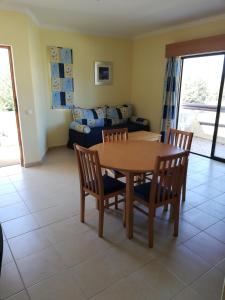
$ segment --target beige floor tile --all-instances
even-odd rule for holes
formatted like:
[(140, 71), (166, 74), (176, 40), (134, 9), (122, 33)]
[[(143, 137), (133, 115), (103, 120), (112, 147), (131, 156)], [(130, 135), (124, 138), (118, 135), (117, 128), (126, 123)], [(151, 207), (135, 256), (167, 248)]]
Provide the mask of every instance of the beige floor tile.
[(157, 260), (154, 260), (148, 264), (138, 271), (133, 273), (102, 293), (92, 299), (105, 299), (143, 299), (166, 300), (170, 299), (185, 287), (184, 283), (183, 283), (175, 276), (171, 273)]
[(209, 200), (208, 199), (208, 198), (199, 194), (196, 194), (198, 193), (191, 191), (193, 190), (188, 190), (186, 194), (186, 201), (184, 202), (187, 202), (194, 207), (195, 207)]
[(205, 300), (204, 297), (203, 297), (197, 293), (197, 292), (192, 289), (188, 287), (183, 290), (178, 295), (173, 298), (173, 300)]
[(68, 270), (41, 282), (38, 284), (34, 285), (28, 289), (28, 290), (31, 300), (63, 300), (61, 299), (70, 300), (84, 300), (86, 299), (78, 286), (76, 281), (74, 277), (71, 272), (71, 271)]
[(141, 277), (136, 273), (134, 273), (129, 276), (115, 283), (115, 284), (101, 292), (92, 298), (90, 299), (95, 300), (129, 300), (160, 300), (156, 296), (153, 289), (151, 288), (149, 284), (146, 285), (145, 281), (143, 281)]
[(194, 208), (184, 213), (181, 217), (184, 220), (188, 222), (201, 230), (203, 230), (219, 221), (219, 219), (208, 214), (196, 208)]
[(77, 234), (76, 237), (72, 238), (56, 244), (54, 246), (57, 252), (63, 260), (65, 264), (69, 267), (75, 266), (77, 264), (83, 262), (88, 259), (89, 259), (98, 253), (102, 252), (109, 248), (111, 244), (105, 240), (98, 237), (97, 233), (89, 231), (88, 231), (81, 234)]
[(23, 202), (21, 202), (15, 204), (3, 207), (0, 207), (0, 218), (1, 222), (4, 222), (21, 217), (29, 214), (29, 211), (26, 206)]
[(219, 196), (214, 198), (214, 202), (215, 201), (220, 204), (225, 205), (225, 195), (223, 194)]
[(205, 232), (222, 242), (225, 243), (225, 223), (222, 221), (219, 222), (211, 226), (205, 230)]
[(0, 198), (0, 207), (3, 207), (11, 205), (18, 203), (21, 203), (22, 201), (22, 200), (18, 194), (19, 193), (10, 193), (12, 194), (1, 195)]
[(33, 215), (37, 221), (40, 226), (44, 226), (60, 221), (64, 220), (73, 216), (74, 215), (79, 213), (79, 211), (75, 211), (70, 205), (58, 205), (53, 207), (34, 213)]
[(2, 224), (4, 232), (7, 238), (7, 239), (12, 238), (31, 231), (38, 228), (38, 225), (35, 219), (32, 215), (28, 215), (9, 221), (8, 221)]
[(7, 242), (6, 239), (3, 243), (3, 253), (2, 266), (6, 265), (13, 262), (13, 258), (9, 247)]
[(18, 259), (25, 257), (38, 252), (50, 246), (51, 245), (47, 238), (41, 233), (43, 232), (39, 230), (35, 230), (8, 240), (11, 250), (15, 258)]
[(80, 222), (80, 218), (79, 216), (75, 216), (62, 221), (51, 224), (46, 226), (41, 229), (42, 234), (50, 240), (53, 244), (61, 242), (65, 240), (69, 240), (71, 238), (75, 237), (76, 233), (77, 234), (83, 233), (91, 229), (85, 224)]
[(169, 253), (168, 252), (168, 256), (163, 257), (161, 261), (166, 267), (186, 284), (189, 284), (208, 271), (211, 267), (209, 264), (197, 255), (195, 254), (187, 248), (182, 245), (180, 245), (180, 246)]
[(225, 258), (219, 262), (216, 266), (216, 269), (217, 267), (220, 271), (224, 273), (225, 276)]
[(29, 300), (28, 296), (25, 290), (23, 291), (18, 293), (6, 299), (7, 300)]
[(201, 257), (206, 261), (213, 266), (223, 259), (225, 256), (225, 248), (224, 244), (215, 239), (209, 235), (203, 232), (200, 233), (188, 241), (183, 244), (196, 254)]
[(0, 186), (0, 195), (11, 194), (11, 193), (15, 193), (16, 191), (15, 187), (10, 183), (8, 184), (7, 184)]
[[(221, 219), (225, 218), (225, 206), (218, 203), (213, 200), (206, 202), (199, 206), (198, 205), (198, 209), (210, 215), (219, 219)], [(224, 196), (225, 198), (225, 193)]]
[(201, 185), (193, 189), (192, 191), (205, 197), (209, 199), (213, 199), (213, 198), (218, 196), (222, 194), (223, 192), (220, 191), (215, 188), (208, 185), (209, 184), (204, 184), (202, 185)]
[(207, 273), (201, 277), (195, 282), (191, 285), (192, 290), (193, 289), (199, 294), (206, 300), (219, 300), (221, 299), (222, 289), (224, 281), (224, 275), (218, 269), (214, 268)]
[(17, 260), (17, 264), (20, 271), (26, 287), (30, 287), (30, 286), (43, 280), (57, 273), (61, 272), (65, 269), (64, 265), (62, 261), (52, 246), (49, 247), (39, 252), (21, 259)]
[(0, 285), (1, 297), (6, 298), (23, 290), (25, 288), (24, 287), (17, 269), (15, 264), (16, 263), (12, 262), (8, 264), (4, 266), (3, 265), (0, 281)]

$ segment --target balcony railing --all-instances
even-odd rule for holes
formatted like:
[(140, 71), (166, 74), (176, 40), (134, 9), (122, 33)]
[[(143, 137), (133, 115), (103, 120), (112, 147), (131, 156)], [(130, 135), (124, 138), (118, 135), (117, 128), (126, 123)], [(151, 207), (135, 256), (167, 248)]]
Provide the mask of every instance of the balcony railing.
[[(196, 110), (210, 111), (215, 112), (217, 111), (217, 105), (209, 105), (194, 103), (188, 103), (186, 104), (182, 104), (181, 106), (183, 109)], [(221, 106), (221, 110), (219, 111), (224, 112), (225, 112), (225, 106)]]

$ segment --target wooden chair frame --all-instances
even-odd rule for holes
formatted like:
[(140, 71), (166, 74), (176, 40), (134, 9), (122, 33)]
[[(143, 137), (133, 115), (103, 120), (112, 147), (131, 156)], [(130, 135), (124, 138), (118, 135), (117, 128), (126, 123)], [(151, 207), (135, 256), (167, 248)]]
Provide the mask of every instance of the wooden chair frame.
[(93, 151), (85, 148), (78, 145), (73, 145), (77, 155), (79, 175), (80, 179), (80, 208), (81, 206), (80, 215), (80, 219), (82, 223), (85, 221), (85, 198), (87, 195), (91, 195), (96, 198), (97, 203), (97, 207), (99, 211), (99, 222), (98, 233), (99, 237), (103, 237), (103, 233), (104, 213), (105, 203), (109, 198), (117, 196), (125, 193), (125, 189), (120, 190), (106, 195), (104, 193), (104, 188), (101, 169), (98, 153), (97, 151)]
[[(170, 127), (167, 131), (167, 138), (166, 143), (169, 144), (173, 145), (177, 147), (181, 148), (189, 153), (191, 148), (193, 136), (193, 133), (191, 132), (183, 131), (171, 128)], [(187, 162), (185, 174), (185, 175), (182, 187), (182, 201), (185, 201), (186, 197), (186, 184), (187, 176), (188, 160)]]
[[(128, 140), (128, 129), (126, 128), (120, 128), (116, 129), (110, 129), (102, 130), (102, 137), (103, 143), (112, 142), (124, 141)], [(115, 172), (114, 176), (116, 180), (117, 179), (125, 177), (125, 175), (119, 172)], [(118, 196), (115, 196), (115, 209), (118, 209)], [(110, 170), (106, 170), (106, 173), (110, 172)], [(109, 208), (109, 203), (108, 206)]]
[[(153, 248), (153, 239), (154, 221), (155, 211), (157, 207), (163, 206), (171, 204), (173, 208), (174, 226), (174, 236), (178, 236), (179, 220), (180, 200), (181, 190), (187, 162), (188, 156), (188, 152), (184, 151), (186, 152), (180, 154), (162, 157), (158, 156), (155, 165), (152, 179), (151, 184), (151, 188), (149, 198), (149, 202), (144, 201), (143, 199), (134, 195), (134, 201), (137, 201), (143, 205), (148, 208), (148, 235), (149, 247)], [(146, 212), (139, 207), (135, 205), (133, 207), (146, 214)]]

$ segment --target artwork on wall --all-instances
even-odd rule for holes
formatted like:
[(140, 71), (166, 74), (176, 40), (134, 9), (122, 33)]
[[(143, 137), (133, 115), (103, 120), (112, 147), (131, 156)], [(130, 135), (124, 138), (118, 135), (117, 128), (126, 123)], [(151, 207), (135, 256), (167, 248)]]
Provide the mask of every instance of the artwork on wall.
[(95, 85), (103, 85), (112, 84), (112, 63), (110, 62), (106, 62), (96, 61), (95, 64)]
[(73, 69), (73, 56), (72, 49), (59, 47), (55, 47), (51, 46), (52, 47), (48, 47), (51, 75), (51, 82), (52, 104), (52, 108), (71, 108), (73, 105), (74, 90)]

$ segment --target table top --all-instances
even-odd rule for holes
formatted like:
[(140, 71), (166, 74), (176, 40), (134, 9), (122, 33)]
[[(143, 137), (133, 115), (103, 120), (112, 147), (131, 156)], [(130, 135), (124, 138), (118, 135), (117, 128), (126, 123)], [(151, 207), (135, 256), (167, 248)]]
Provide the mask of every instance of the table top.
[(160, 141), (161, 139), (161, 134), (147, 131), (134, 131), (136, 132), (132, 132), (128, 133), (128, 139), (131, 140), (136, 140), (153, 141)]
[(156, 158), (158, 156), (172, 155), (185, 152), (182, 149), (166, 144), (161, 143), (153, 141), (134, 141), (126, 140), (128, 141), (112, 142), (108, 142), (95, 145), (90, 148), (92, 150), (97, 150), (99, 155), (100, 161), (101, 166), (105, 168), (118, 170), (120, 171), (136, 173), (142, 173), (147, 172), (155, 170), (154, 169)]

